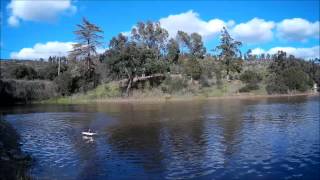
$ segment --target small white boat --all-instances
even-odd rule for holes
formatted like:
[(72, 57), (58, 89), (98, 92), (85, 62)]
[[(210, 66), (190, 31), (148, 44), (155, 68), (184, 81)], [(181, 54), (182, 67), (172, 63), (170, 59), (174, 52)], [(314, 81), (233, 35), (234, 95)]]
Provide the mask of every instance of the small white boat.
[(82, 135), (89, 136), (93, 136), (98, 134), (94, 132), (93, 132), (82, 132)]

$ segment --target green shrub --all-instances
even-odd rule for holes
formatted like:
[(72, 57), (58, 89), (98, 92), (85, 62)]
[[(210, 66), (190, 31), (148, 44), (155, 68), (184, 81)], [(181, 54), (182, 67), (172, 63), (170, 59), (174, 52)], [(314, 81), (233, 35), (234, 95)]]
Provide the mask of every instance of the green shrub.
[(75, 92), (75, 89), (77, 89), (74, 79), (72, 77), (70, 72), (68, 71), (66, 71), (55, 78), (54, 82), (57, 84), (58, 90), (59, 93), (64, 96), (66, 95), (70, 95), (71, 93)]
[(184, 65), (185, 73), (189, 76), (193, 78), (195, 80), (199, 80), (201, 76), (202, 72), (202, 71), (199, 61), (196, 59), (187, 59)]
[(18, 65), (13, 68), (11, 72), (11, 76), (15, 78), (16, 79), (21, 79), (32, 80), (37, 78), (38, 77), (37, 73), (34, 68), (33, 68), (30, 66), (22, 65)]
[(100, 85), (98, 86), (94, 89), (87, 92), (87, 96), (90, 98), (99, 98), (116, 97), (120, 97), (121, 95), (121, 89), (118, 83), (115, 83), (111, 82), (111, 83)]
[[(40, 79), (53, 80), (58, 76), (58, 63), (49, 63), (43, 68), (39, 69), (38, 74), (38, 75)], [(67, 64), (63, 63), (61, 63), (60, 70), (60, 74), (67, 70)]]
[(168, 76), (163, 82), (161, 85), (161, 88), (163, 92), (168, 93), (174, 93), (180, 91), (188, 86), (188, 83), (186, 79), (182, 77), (172, 77)]
[(313, 64), (300, 59), (298, 59), (293, 56), (286, 57), (286, 53), (282, 52), (278, 52), (275, 56), (274, 61), (269, 65), (268, 69), (270, 74), (269, 73), (266, 89), (269, 94), (276, 93), (286, 93), (290, 91), (299, 91), (303, 92), (311, 88), (315, 76), (314, 76), (317, 70), (317, 64)]
[(262, 80), (262, 76), (260, 75), (261, 74), (252, 70), (245, 70), (240, 76), (240, 80), (246, 84), (245, 86), (239, 89), (239, 92), (250, 92), (250, 91), (259, 89), (259, 87), (258, 83)]
[(289, 89), (290, 90), (297, 90), (303, 92), (310, 88), (312, 85), (312, 81), (307, 74), (300, 69), (296, 68), (290, 68), (284, 71), (282, 76), (286, 85)]
[(248, 84), (246, 85), (238, 90), (240, 91), (238, 92), (249, 92), (253, 90), (258, 90), (259, 88), (260, 87), (256, 84)]
[(35, 80), (36, 81), (18, 80), (0, 80), (0, 99), (1, 99), (0, 103), (3, 104), (27, 103), (34, 101), (48, 99), (52, 97), (56, 97), (57, 95), (57, 89), (55, 84), (49, 81)]
[(280, 94), (284, 94), (289, 92), (287, 91), (298, 91), (303, 92), (309, 89), (312, 85), (312, 81), (307, 74), (300, 69), (295, 67), (291, 67), (286, 69), (279, 73), (274, 73), (270, 74), (268, 78), (267, 83), (266, 89), (269, 94), (279, 93)]
[(276, 73), (273, 73), (268, 76), (267, 81), (266, 90), (268, 94), (273, 94), (275, 93), (284, 94), (288, 92), (288, 88), (285, 84), (283, 79), (282, 76), (277, 75)]
[(251, 70), (247, 70), (243, 72), (240, 76), (240, 80), (245, 83), (248, 84), (255, 84), (259, 83), (262, 79), (262, 78), (261, 74), (255, 71)]

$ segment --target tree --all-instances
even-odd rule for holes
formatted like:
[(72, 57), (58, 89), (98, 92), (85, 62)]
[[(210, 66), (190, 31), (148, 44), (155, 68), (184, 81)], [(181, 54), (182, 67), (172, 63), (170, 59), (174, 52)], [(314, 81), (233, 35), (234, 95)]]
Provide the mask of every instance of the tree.
[(195, 58), (190, 58), (192, 59), (187, 59), (187, 61), (185, 63), (185, 73), (193, 79), (191, 80), (195, 79), (193, 80), (199, 80), (201, 76), (202, 71), (199, 61)]
[(103, 32), (99, 27), (94, 24), (90, 23), (87, 19), (83, 18), (82, 23), (77, 25), (78, 29), (74, 32), (77, 37), (78, 41), (78, 43), (74, 44), (71, 53), (74, 57), (82, 59), (83, 58), (85, 59), (87, 67), (88, 70), (92, 70), (93, 66), (92, 58), (91, 56), (97, 54), (96, 49), (97, 47), (102, 45), (101, 41), (103, 38), (103, 36), (99, 34), (103, 33)]
[(107, 50), (106, 54), (106, 58), (108, 58), (108, 62), (112, 72), (117, 75), (121, 77), (126, 77), (128, 80), (126, 91), (126, 94), (129, 95), (129, 92), (132, 86), (132, 85), (134, 78), (138, 76), (143, 74), (144, 68), (144, 60), (145, 60), (142, 56), (147, 55), (140, 52), (142, 52), (142, 48), (137, 46), (136, 42), (131, 42), (127, 40), (129, 39), (121, 34), (120, 33), (117, 37), (113, 37), (111, 41), (110, 40), (109, 50)]
[(187, 33), (182, 31), (178, 31), (177, 33), (177, 37), (176, 38), (178, 42), (181, 49), (181, 52), (184, 53), (187, 51), (184, 51), (190, 47), (190, 37)]
[(190, 35), (185, 32), (181, 31), (178, 31), (177, 36), (176, 38), (180, 45), (181, 51), (188, 55), (189, 55), (190, 58), (198, 58), (203, 59), (206, 52), (206, 48), (204, 46), (201, 35), (200, 35), (197, 33), (193, 33)]
[(268, 67), (269, 75), (268, 77), (266, 89), (268, 93), (286, 93), (290, 91), (305, 91), (312, 86), (313, 81), (312, 80), (312, 73), (309, 73), (308, 63), (311, 62), (306, 62), (300, 59), (298, 59), (291, 55), (288, 57), (286, 53), (282, 51), (280, 51), (273, 56), (274, 60)]
[(149, 21), (145, 23), (141, 22), (137, 23), (136, 27), (132, 28), (131, 33), (131, 40), (137, 44), (148, 49), (151, 49), (155, 54), (158, 60), (161, 55), (162, 52), (165, 51), (166, 46), (166, 42), (169, 35), (167, 31), (168, 30), (166, 30), (160, 26), (160, 23), (156, 23)]
[(252, 60), (252, 50), (250, 49), (249, 48), (245, 54), (245, 60)]
[(221, 33), (222, 33), (220, 41), (220, 45), (215, 48), (220, 51), (219, 57), (223, 62), (225, 65), (227, 73), (227, 80), (229, 80), (229, 75), (231, 71), (235, 71), (240, 72), (241, 61), (240, 63), (239, 59), (241, 59), (237, 57), (241, 57), (241, 53), (240, 49), (239, 49), (242, 44), (241, 42), (237, 41), (234, 40), (230, 35), (225, 27), (224, 27)]
[(180, 52), (180, 48), (178, 43), (175, 39), (171, 38), (168, 43), (167, 46), (167, 52), (168, 52), (167, 54), (168, 58), (171, 62), (176, 63), (178, 62)]
[(206, 52), (206, 48), (204, 46), (201, 35), (200, 35), (197, 33), (192, 33), (190, 37), (190, 43), (189, 47), (191, 55), (197, 58), (203, 59)]

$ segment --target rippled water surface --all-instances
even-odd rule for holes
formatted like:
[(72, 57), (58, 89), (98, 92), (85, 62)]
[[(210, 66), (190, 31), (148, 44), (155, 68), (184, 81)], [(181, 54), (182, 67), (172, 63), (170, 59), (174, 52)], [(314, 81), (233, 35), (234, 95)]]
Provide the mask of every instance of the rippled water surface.
[[(30, 153), (36, 159), (31, 172), (35, 179), (67, 179), (74, 180), (97, 179), (320, 179), (320, 136), (319, 132), (320, 102), (319, 97), (299, 98), (262, 99), (254, 100), (222, 100), (173, 102), (153, 104), (112, 104), (59, 106), (55, 105), (36, 105), (1, 109), (5, 119), (12, 123), (22, 136), (23, 150)], [(100, 134), (93, 138), (83, 137), (80, 132), (89, 128), (93, 129)]]

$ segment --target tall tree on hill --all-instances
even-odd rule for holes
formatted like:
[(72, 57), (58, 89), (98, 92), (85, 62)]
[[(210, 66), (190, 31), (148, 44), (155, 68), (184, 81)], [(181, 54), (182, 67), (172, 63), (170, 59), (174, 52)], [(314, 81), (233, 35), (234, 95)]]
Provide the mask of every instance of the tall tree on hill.
[(143, 74), (144, 68), (144, 59), (143, 57), (144, 53), (142, 52), (142, 48), (137, 46), (136, 42), (129, 41), (127, 37), (122, 35), (123, 34), (119, 34), (117, 37), (113, 37), (110, 42), (109, 47), (109, 48), (106, 52), (106, 57), (108, 58), (108, 62), (111, 68), (111, 71), (118, 76), (120, 77), (117, 78), (127, 78), (128, 82), (127, 83), (126, 94), (129, 95), (129, 92), (132, 86), (134, 78), (135, 78), (140, 75)]
[(204, 46), (201, 35), (197, 33), (193, 33), (190, 35), (185, 32), (181, 31), (178, 31), (176, 38), (180, 45), (181, 51), (182, 52), (192, 58), (198, 58), (203, 59), (206, 52), (206, 48)]
[(231, 71), (235, 71), (240, 72), (241, 66), (240, 58), (238, 57), (241, 57), (241, 53), (240, 49), (239, 49), (242, 44), (240, 41), (237, 41), (232, 38), (225, 27), (224, 27), (221, 33), (220, 45), (219, 45), (215, 48), (219, 51), (220, 51), (219, 57), (225, 65), (227, 73), (227, 79), (229, 82), (229, 76)]
[(168, 43), (167, 46), (167, 54), (169, 61), (174, 62), (172, 63), (177, 63), (179, 58), (180, 50), (179, 44), (178, 43), (175, 39), (171, 38)]
[(167, 30), (166, 30), (160, 26), (160, 23), (156, 22), (156, 23), (149, 21), (145, 23), (141, 22), (137, 23), (136, 27), (133, 27), (131, 31), (131, 41), (136, 43), (137, 45), (142, 47), (153, 51), (157, 58), (158, 59), (160, 58), (161, 54), (165, 51), (167, 39), (169, 35)]
[(187, 33), (182, 31), (178, 31), (176, 37), (177, 40), (181, 49), (181, 53), (184, 54), (186, 53), (186, 48), (187, 50), (190, 46), (190, 37)]
[(192, 33), (190, 36), (190, 45), (189, 50), (190, 48), (190, 54), (194, 57), (198, 58), (203, 59), (206, 52), (206, 48), (204, 47), (204, 43), (203, 43), (201, 35), (197, 33)]
[(84, 59), (85, 59), (88, 71), (93, 69), (94, 62), (93, 64), (92, 60), (92, 55), (97, 55), (97, 50), (96, 52), (97, 47), (101, 46), (102, 44), (101, 40), (103, 39), (103, 36), (100, 34), (104, 32), (99, 27), (94, 24), (90, 23), (86, 18), (82, 18), (82, 23), (77, 25), (77, 28), (75, 32), (74, 30), (74, 34), (77, 36), (78, 42), (79, 43), (74, 44), (71, 53), (75, 58)]

